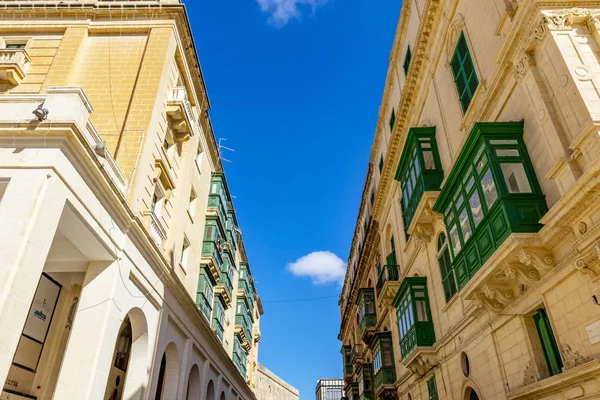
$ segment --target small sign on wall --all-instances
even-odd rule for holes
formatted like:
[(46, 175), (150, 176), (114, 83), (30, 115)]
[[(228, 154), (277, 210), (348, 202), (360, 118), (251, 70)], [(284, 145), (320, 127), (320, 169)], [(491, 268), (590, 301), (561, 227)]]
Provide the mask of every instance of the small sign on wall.
[(600, 342), (600, 320), (590, 325), (586, 326), (586, 330), (591, 344), (595, 344)]

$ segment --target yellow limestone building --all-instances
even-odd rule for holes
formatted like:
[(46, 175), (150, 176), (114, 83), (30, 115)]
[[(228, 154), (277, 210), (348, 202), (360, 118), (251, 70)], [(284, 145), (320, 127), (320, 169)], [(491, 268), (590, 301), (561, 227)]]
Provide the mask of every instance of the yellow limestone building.
[(261, 305), (254, 284), (208, 114), (209, 103), (184, 5), (179, 0), (127, 1), (80, 0), (46, 1), (4, 1), (0, 1), (0, 299), (0, 374), (3, 384), (0, 400), (47, 399), (139, 399), (254, 400)]
[(403, 2), (354, 236), (340, 302), (342, 354), (347, 399), (445, 399), (449, 400), (506, 399), (600, 399), (600, 1), (470, 0), (408, 0)]

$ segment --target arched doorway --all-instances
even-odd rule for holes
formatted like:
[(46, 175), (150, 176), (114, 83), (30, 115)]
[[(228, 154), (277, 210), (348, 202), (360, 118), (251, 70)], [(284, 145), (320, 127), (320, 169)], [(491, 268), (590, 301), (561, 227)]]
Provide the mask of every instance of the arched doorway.
[(221, 392), (220, 399), (221, 400), (226, 400), (226, 397), (225, 392)]
[(111, 400), (137, 400), (142, 398), (145, 390), (148, 378), (147, 370), (148, 358), (148, 351), (147, 322), (144, 314), (140, 309), (134, 308), (125, 316), (117, 334), (116, 339), (115, 347), (111, 361), (110, 370), (104, 398)]
[(166, 348), (161, 359), (159, 370), (155, 400), (160, 400), (175, 399), (177, 396), (177, 392), (179, 376), (179, 361), (177, 347), (172, 341)]
[(213, 380), (209, 381), (208, 386), (207, 384), (206, 400), (215, 400), (214, 385)]
[(191, 370), (189, 375), (187, 389), (187, 395), (186, 400), (200, 400), (200, 375), (198, 366), (194, 365)]
[(475, 389), (469, 387), (466, 392), (465, 395), (465, 400), (480, 400), (480, 398), (475, 390)]

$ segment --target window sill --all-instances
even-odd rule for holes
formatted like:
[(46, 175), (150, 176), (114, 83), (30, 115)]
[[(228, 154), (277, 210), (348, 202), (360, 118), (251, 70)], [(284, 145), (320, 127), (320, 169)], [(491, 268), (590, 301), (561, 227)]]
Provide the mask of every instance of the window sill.
[(185, 275), (187, 275), (187, 270), (185, 266), (181, 263), (178, 263), (178, 265), (181, 270), (184, 274)]
[(187, 209), (187, 214), (192, 224), (194, 224), (194, 217), (190, 211), (188, 210)]
[[(600, 370), (600, 360), (593, 360), (581, 365), (565, 370), (561, 373), (513, 391), (507, 395), (507, 399), (512, 400), (516, 400), (537, 398), (541, 398), (547, 395), (553, 394), (558, 391), (563, 392), (569, 391), (567, 387), (586, 380), (595, 380)], [(577, 394), (584, 395), (582, 387), (572, 387), (571, 390), (580, 392)]]

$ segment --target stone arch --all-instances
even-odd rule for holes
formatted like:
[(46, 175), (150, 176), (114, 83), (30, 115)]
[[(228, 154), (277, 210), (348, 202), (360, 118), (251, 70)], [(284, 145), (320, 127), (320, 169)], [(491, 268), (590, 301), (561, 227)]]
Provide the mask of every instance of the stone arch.
[(188, 378), (186, 400), (201, 400), (200, 378), (200, 374), (199, 369), (197, 364), (194, 364), (191, 369)]
[(155, 399), (160, 400), (174, 399), (177, 398), (177, 391), (179, 383), (179, 356), (177, 347), (175, 343), (171, 342), (166, 347), (161, 360), (157, 384), (157, 389)]
[(115, 339), (115, 347), (110, 366), (110, 370), (107, 384), (106, 395), (111, 396), (116, 399), (137, 400), (143, 398), (148, 380), (148, 362), (149, 358), (148, 325), (146, 317), (143, 311), (137, 307), (131, 309), (124, 317)]
[(463, 395), (462, 400), (484, 400), (484, 398), (481, 394), (482, 392), (478, 385), (470, 379), (467, 379), (463, 385)]
[(206, 400), (215, 400), (215, 395), (214, 384), (212, 380), (210, 380), (207, 386), (206, 395)]

